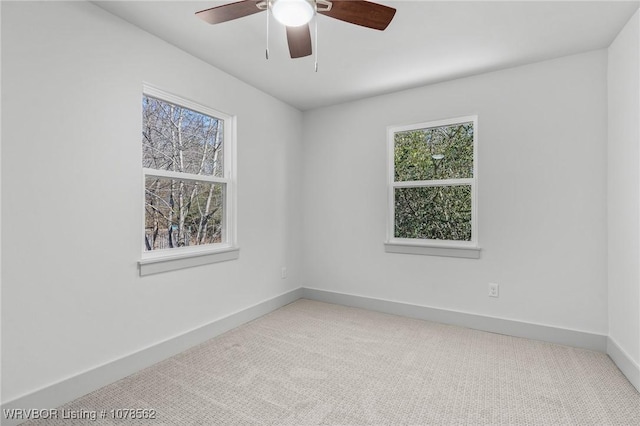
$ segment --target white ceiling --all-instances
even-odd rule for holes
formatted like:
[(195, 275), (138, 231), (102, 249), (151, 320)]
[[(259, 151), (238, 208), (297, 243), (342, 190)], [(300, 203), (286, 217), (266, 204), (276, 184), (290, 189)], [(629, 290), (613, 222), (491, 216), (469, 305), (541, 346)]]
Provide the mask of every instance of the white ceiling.
[(261, 13), (217, 25), (210, 25), (195, 17), (197, 11), (232, 1), (99, 1), (93, 3), (253, 86), (302, 110), (314, 108), (451, 79), (591, 50), (607, 47), (638, 7), (639, 1), (508, 1), (498, 2), (476, 1), (470, 2), (448, 1), (377, 1), (397, 9), (396, 15), (387, 29), (382, 32), (353, 25), (324, 16), (318, 18), (319, 71), (314, 73), (314, 57), (289, 59), (284, 28), (272, 20), (270, 27), (270, 60), (265, 59), (266, 35), (266, 13)]

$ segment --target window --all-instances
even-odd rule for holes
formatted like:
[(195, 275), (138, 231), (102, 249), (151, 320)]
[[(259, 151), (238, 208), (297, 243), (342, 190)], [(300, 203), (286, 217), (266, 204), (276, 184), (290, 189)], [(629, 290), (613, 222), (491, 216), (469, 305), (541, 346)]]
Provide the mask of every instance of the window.
[[(234, 186), (234, 120), (227, 115), (145, 85), (142, 100), (142, 166), (144, 189), (144, 230), (142, 238), (143, 252), (141, 263), (141, 275), (229, 259), (228, 252), (238, 252), (235, 247)], [(187, 263), (179, 260), (185, 258), (192, 258)], [(225, 256), (214, 256), (224, 252)], [(170, 264), (157, 265), (163, 262)]]
[(477, 245), (476, 212), (477, 208), (476, 174), (477, 117), (472, 116), (398, 127), (389, 127), (388, 132), (389, 170), (389, 211), (387, 251), (416, 254), (430, 254), (460, 257), (480, 257)]

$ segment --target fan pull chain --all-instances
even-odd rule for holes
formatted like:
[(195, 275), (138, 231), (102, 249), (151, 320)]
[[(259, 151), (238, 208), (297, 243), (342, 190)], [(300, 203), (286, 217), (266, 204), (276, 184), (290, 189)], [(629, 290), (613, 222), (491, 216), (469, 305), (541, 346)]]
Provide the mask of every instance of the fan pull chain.
[(267, 0), (267, 5), (266, 9), (267, 13), (266, 14), (267, 18), (266, 31), (266, 48), (265, 52), (266, 60), (270, 59), (269, 58), (269, 31), (270, 11), (270, 2), (271, 1)]
[(318, 19), (317, 6), (317, 2), (315, 2), (314, 1), (316, 10), (314, 22), (315, 20), (315, 33), (314, 37), (315, 39), (315, 70), (316, 74), (318, 71)]

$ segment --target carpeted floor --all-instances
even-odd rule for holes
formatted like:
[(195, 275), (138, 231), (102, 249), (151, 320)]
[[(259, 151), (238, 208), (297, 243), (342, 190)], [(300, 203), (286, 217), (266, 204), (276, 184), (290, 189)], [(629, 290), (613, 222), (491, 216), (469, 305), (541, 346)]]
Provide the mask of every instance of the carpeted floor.
[(31, 425), (68, 424), (94, 424), (239, 425), (243, 424), (328, 425), (447, 425), (451, 424), (584, 425), (640, 425), (640, 395), (605, 354), (580, 349), (378, 313), (302, 299), (169, 359), (83, 397), (60, 408), (73, 411), (136, 408), (155, 410), (156, 420), (129, 421), (108, 419), (95, 422), (79, 420), (30, 422)]

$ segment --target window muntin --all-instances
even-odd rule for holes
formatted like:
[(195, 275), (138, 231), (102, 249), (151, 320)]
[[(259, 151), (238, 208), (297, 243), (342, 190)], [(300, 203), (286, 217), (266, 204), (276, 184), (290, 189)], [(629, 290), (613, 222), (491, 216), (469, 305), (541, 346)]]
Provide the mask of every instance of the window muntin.
[(214, 250), (234, 246), (233, 209), (233, 149), (232, 118), (216, 111), (145, 85), (142, 102), (143, 118), (142, 141), (142, 159), (144, 187), (144, 218), (143, 257), (159, 254), (200, 252), (204, 249)]
[(472, 247), (477, 246), (476, 225), (476, 164), (477, 118), (473, 116), (399, 127), (390, 127), (388, 133), (389, 159), (389, 211), (388, 242), (433, 245), (452, 245)]

